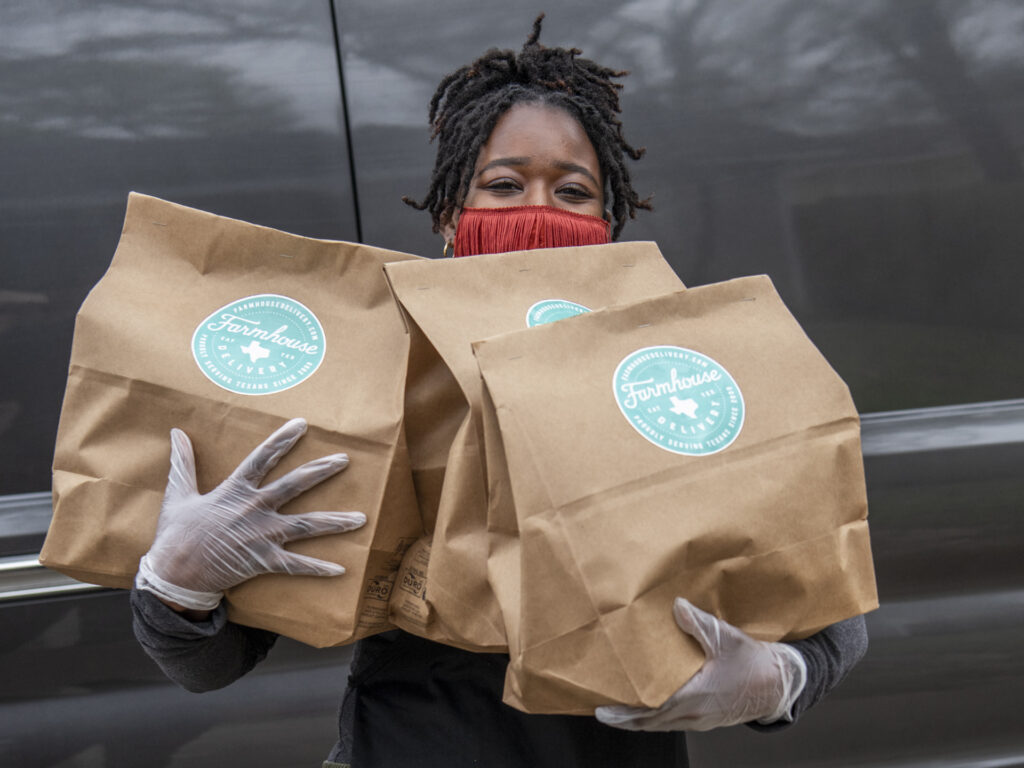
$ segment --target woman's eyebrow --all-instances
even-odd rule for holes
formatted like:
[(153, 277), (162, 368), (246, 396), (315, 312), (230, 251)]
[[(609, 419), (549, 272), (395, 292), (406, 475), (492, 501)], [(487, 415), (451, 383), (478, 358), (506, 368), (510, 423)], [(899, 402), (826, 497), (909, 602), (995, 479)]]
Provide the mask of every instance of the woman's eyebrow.
[(504, 158), (499, 158), (491, 161), (481, 168), (477, 175), (491, 168), (498, 166), (520, 166), (529, 165), (532, 159), (528, 157), (506, 157)]
[[(501, 166), (507, 166), (512, 167), (529, 165), (532, 160), (528, 157), (506, 157), (493, 160), (484, 165), (477, 174), (477, 176), (494, 167)], [(558, 161), (553, 164), (561, 170), (580, 173), (592, 181), (595, 185), (601, 186), (591, 172), (585, 167), (575, 163), (567, 161)]]
[(600, 186), (596, 179), (588, 169), (578, 164), (566, 161), (560, 161), (555, 163), (556, 167), (563, 170), (580, 173), (590, 179), (595, 185)]

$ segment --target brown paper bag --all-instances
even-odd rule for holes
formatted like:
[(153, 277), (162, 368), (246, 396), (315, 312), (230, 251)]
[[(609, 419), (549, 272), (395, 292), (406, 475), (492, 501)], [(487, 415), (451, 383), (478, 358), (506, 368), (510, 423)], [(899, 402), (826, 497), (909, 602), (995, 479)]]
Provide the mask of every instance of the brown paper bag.
[[(591, 714), (596, 706), (613, 703), (657, 708), (703, 664), (702, 651), (674, 623), (670, 606), (678, 594), (762, 640), (796, 639), (878, 606), (868, 534), (858, 415), (847, 389), (786, 310), (767, 277), (753, 277), (693, 289), (474, 344), (492, 420), (500, 425), (520, 541), (520, 593), (506, 611), (519, 610), (518, 626), (510, 629), (511, 661), (506, 679), (505, 702), (529, 712)], [(513, 570), (507, 556), (496, 565)]]
[(475, 651), (504, 651), (507, 647), (503, 618), (488, 577), (487, 488), (483, 427), (480, 418), (481, 381), (470, 344), (476, 339), (569, 317), (597, 308), (679, 289), (683, 286), (653, 243), (630, 243), (505, 253), (446, 260), (387, 264), (385, 272), (409, 323), (411, 342), (407, 403), (407, 425), (409, 449), (428, 536), (409, 550), (391, 604), (393, 623), (415, 634)]
[(283, 513), (319, 510), (352, 510), (365, 512), (369, 522), (358, 531), (288, 544), (289, 549), (344, 565), (348, 573), (336, 578), (272, 575), (258, 577), (226, 593), (230, 618), (237, 622), (269, 629), (317, 646), (336, 645), (389, 628), (386, 603), (404, 550), (422, 534), (403, 436), (403, 401), (409, 339), (383, 276), (382, 263), (416, 257), (355, 244), (308, 239), (132, 194), (120, 243), (107, 273), (86, 299), (77, 317), (68, 382), (54, 457), (54, 515), (40, 561), (75, 578), (114, 587), (128, 587), (153, 538), (169, 466), (169, 429), (181, 427), (194, 442), (200, 492), (208, 491), (226, 477), (246, 455), (289, 417), (306, 417), (310, 429), (271, 476), (275, 478), (306, 461), (338, 451), (348, 452), (351, 467), (284, 506)]

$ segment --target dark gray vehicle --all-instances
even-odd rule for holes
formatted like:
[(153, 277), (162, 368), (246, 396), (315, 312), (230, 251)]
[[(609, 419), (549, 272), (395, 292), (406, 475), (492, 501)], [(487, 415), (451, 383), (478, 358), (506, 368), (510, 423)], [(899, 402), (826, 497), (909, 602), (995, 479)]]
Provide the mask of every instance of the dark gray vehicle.
[[(694, 766), (883, 766), (887, 768), (1024, 767), (1024, 300), (1024, 166), (1024, 5), (1012, 0), (563, 0), (549, 6), (542, 42), (576, 45), (598, 61), (632, 71), (623, 96), (627, 138), (649, 151), (635, 167), (636, 188), (654, 194), (655, 211), (628, 225), (625, 237), (655, 240), (687, 285), (768, 272), (811, 338), (848, 383), (862, 416), (873, 544), (882, 608), (867, 616), (872, 648), (848, 680), (795, 727), (770, 736), (735, 727), (690, 738)], [(432, 256), (442, 249), (424, 214), (402, 205), (400, 195), (423, 195), (432, 161), (424, 112), (438, 78), (490, 46), (519, 47), (537, 10), (503, 2), (376, 0), (141, 0), (6, 0), (0, 7), (0, 686), (0, 766), (67, 768), (110, 766), (318, 766), (335, 738), (336, 713), (350, 649), (313, 650), (283, 638), (260, 669), (222, 691), (194, 696), (169, 684), (131, 637), (126, 593), (81, 585), (37, 567), (36, 559), (50, 516), (50, 468), (75, 312), (113, 255), (130, 189), (307, 236), (351, 240)]]

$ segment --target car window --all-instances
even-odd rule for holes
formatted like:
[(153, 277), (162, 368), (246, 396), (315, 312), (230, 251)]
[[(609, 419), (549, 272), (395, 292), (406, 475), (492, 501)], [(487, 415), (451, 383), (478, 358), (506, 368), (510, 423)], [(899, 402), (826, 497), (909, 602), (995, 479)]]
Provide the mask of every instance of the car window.
[(128, 193), (135, 190), (214, 212), (309, 236), (354, 240), (358, 239), (330, 5), (317, 1), (231, 0), (226, 2), (149, 5), (125, 2), (70, 4), (56, 14), (48, 3), (6, 2), (0, 8), (0, 69), (0, 178), (0, 359), (4, 360), (0, 397), (0, 495), (48, 490), (53, 446), (65, 382), (75, 314), (85, 296), (107, 268), (118, 240)]

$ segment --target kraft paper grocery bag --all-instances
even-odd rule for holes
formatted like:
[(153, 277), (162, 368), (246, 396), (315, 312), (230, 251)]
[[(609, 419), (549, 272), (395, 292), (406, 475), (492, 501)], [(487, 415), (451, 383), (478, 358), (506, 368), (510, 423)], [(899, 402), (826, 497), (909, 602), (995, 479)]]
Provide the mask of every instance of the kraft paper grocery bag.
[(503, 617), (488, 572), (488, 483), (483, 428), (480, 418), (481, 383), (470, 342), (491, 335), (548, 324), (615, 303), (627, 302), (683, 288), (681, 283), (654, 243), (634, 242), (583, 247), (547, 249), (385, 265), (387, 277), (407, 320), (411, 339), (407, 400), (407, 429), (409, 449), (427, 535), (407, 553), (391, 604), (393, 622), (407, 631), (471, 650), (504, 651), (507, 647)]
[(591, 714), (596, 706), (615, 703), (657, 708), (704, 663), (700, 647), (676, 628), (670, 606), (678, 594), (762, 640), (796, 639), (877, 607), (857, 412), (847, 389), (784, 306), (767, 277), (752, 277), (706, 286), (588, 314), (566, 322), (480, 341), (473, 346), (486, 388), (487, 423), (498, 425), (514, 507), (518, 537), (520, 591), (509, 610), (518, 610), (504, 700), (527, 712)]
[(169, 430), (181, 427), (194, 442), (200, 492), (206, 492), (223, 480), (252, 449), (289, 418), (304, 416), (310, 429), (267, 481), (313, 458), (344, 450), (350, 457), (350, 468), (286, 504), (282, 513), (322, 510), (363, 511), (369, 520), (361, 530), (288, 544), (295, 551), (342, 564), (348, 572), (338, 578), (263, 575), (227, 592), (229, 615), (233, 621), (272, 630), (316, 646), (341, 644), (388, 628), (388, 599), (404, 550), (423, 534), (403, 434), (404, 382), (410, 341), (381, 270), (385, 262), (417, 257), (356, 244), (303, 238), (132, 193), (120, 242), (109, 270), (86, 299), (78, 315), (54, 461), (54, 517), (40, 558), (44, 564), (85, 581), (127, 589), (153, 538), (169, 466)]

